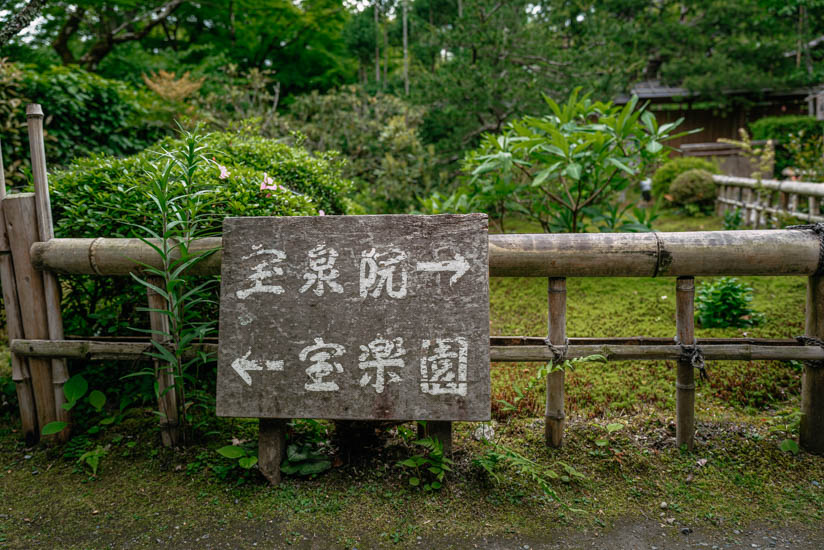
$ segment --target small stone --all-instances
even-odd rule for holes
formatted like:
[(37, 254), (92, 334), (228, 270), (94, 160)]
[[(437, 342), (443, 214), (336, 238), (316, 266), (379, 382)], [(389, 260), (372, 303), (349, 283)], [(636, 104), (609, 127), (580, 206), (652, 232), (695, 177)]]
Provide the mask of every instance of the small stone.
[(814, 480), (811, 482), (813, 486), (818, 487), (822, 486), (821, 485), (818, 481)]
[(487, 424), (483, 424), (475, 429), (473, 433), (473, 439), (477, 441), (486, 440), (490, 440), (494, 438), (495, 432), (492, 426)]
[(669, 525), (673, 525), (675, 520), (675, 518), (669, 517), (671, 518), (667, 518), (666, 521)]
[(668, 508), (668, 506), (667, 502), (663, 501), (660, 503), (660, 507), (663, 511), (664, 510)]
[(741, 531), (736, 529), (732, 532), (736, 535), (740, 535), (741, 533)]
[(684, 535), (689, 535), (692, 531), (692, 529), (688, 527), (684, 527), (679, 531)]
[(39, 473), (39, 471), (37, 470), (32, 470), (32, 475), (38, 475)]
[(32, 457), (33, 456), (26, 454), (28, 455), (24, 455), (24, 459), (27, 460), (31, 459)]

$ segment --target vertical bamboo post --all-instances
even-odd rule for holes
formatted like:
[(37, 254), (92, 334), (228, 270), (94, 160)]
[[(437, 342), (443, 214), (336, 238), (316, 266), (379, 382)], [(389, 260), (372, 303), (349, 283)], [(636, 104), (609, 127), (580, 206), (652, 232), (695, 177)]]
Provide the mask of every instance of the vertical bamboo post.
[(819, 198), (812, 196), (808, 196), (808, 206), (809, 214), (808, 221), (814, 221), (814, 217), (819, 216), (820, 211), (819, 208)]
[[(799, 436), (799, 443), (802, 448), (813, 453), (824, 455), (824, 366), (808, 364), (804, 366), (802, 378), (801, 417)], [(824, 276), (812, 276), (808, 279), (806, 303), (806, 336), (824, 340)]]
[[(6, 186), (4, 169), (2, 157), (2, 146), (0, 146), (0, 283), (2, 287), (6, 318), (6, 329), (9, 342), (15, 339), (23, 338), (23, 334), (16, 285), (14, 278), (14, 270), (9, 242), (2, 210), (2, 201), (6, 195)], [(16, 354), (11, 353), (12, 378), (15, 383), (20, 412), (22, 429), (26, 445), (31, 446), (39, 440), (39, 433), (31, 377), (27, 361)]]
[[(35, 197), (32, 193), (10, 195), (2, 201), (3, 215), (10, 246), (22, 326), (24, 337), (31, 339), (48, 339), (48, 327), (42, 274), (33, 268), (30, 256), (30, 249), (33, 243), (38, 241), (37, 227), (33, 222), (36, 215)], [(55, 407), (55, 394), (53, 390), (51, 362), (46, 359), (30, 358), (29, 363), (39, 432), (47, 424), (58, 419)]]
[(259, 436), (258, 465), (261, 472), (272, 485), (278, 485), (281, 480), (281, 475), (280, 466), (284, 458), (286, 447), (285, 441), (286, 429), (286, 420), (282, 419), (259, 418)]
[(723, 185), (719, 185), (717, 188), (716, 209), (716, 215), (720, 217), (726, 212), (726, 204), (720, 200), (726, 198), (726, 192), (727, 186)]
[[(686, 445), (687, 449), (692, 450), (694, 441), (695, 419), (695, 378), (694, 367), (689, 359), (679, 359), (677, 365), (676, 392), (676, 442), (679, 447)], [(695, 345), (694, 326), (694, 277), (679, 277), (676, 282), (676, 314), (677, 336), (678, 342), (684, 345)]]
[(452, 451), (452, 421), (428, 421), (424, 424), (418, 424), (418, 438), (431, 437), (440, 441), (443, 446), (444, 455), (451, 455)]
[[(36, 216), (39, 240), (48, 241), (54, 237), (45, 155), (43, 125), (43, 112), (39, 104), (29, 104), (26, 110), (31, 156), (32, 173), (36, 200)], [(60, 288), (56, 275), (51, 272), (43, 272), (43, 280), (48, 329), (48, 340), (62, 340), (64, 336), (61, 309)], [(66, 402), (62, 387), (69, 378), (65, 360), (61, 358), (55, 358), (51, 360), (52, 370), (52, 379), (57, 420), (69, 423), (71, 422), (70, 412), (61, 407)], [(62, 441), (67, 441), (71, 431), (67, 429), (58, 434), (57, 438)]]
[(779, 191), (779, 209), (785, 212), (785, 213), (789, 211), (789, 194), (783, 191)]
[[(564, 391), (565, 373), (562, 369), (548, 374), (547, 381), (545, 419), (545, 440), (547, 445), (559, 449), (563, 443), (563, 435), (565, 420), (565, 398)], [(566, 345), (566, 278), (548, 278), (548, 340), (551, 345), (562, 348)]]
[(743, 212), (743, 219), (745, 226), (751, 225), (752, 221), (751, 217), (752, 217), (751, 201), (752, 199), (752, 191), (748, 188), (743, 188), (741, 195), (741, 201), (743, 204), (742, 208)]
[[(154, 362), (155, 378), (158, 389), (158, 409), (161, 414), (161, 436), (163, 445), (167, 447), (177, 446), (180, 442), (178, 394), (175, 384), (174, 369), (172, 365), (155, 360)], [(169, 316), (157, 311), (149, 311), (150, 327), (152, 334), (152, 340), (162, 343), (166, 342), (169, 331)], [(148, 309), (153, 310), (168, 310), (168, 301), (156, 292), (147, 288)], [(165, 280), (161, 277), (148, 277), (148, 282), (159, 288), (165, 288)]]
[(795, 215), (798, 209), (798, 196), (794, 193), (790, 193), (788, 201), (788, 210), (790, 214)]
[(760, 225), (762, 213), (764, 208), (762, 199), (763, 199), (762, 195), (760, 191), (756, 191), (754, 194), (753, 222), (753, 229), (759, 229)]

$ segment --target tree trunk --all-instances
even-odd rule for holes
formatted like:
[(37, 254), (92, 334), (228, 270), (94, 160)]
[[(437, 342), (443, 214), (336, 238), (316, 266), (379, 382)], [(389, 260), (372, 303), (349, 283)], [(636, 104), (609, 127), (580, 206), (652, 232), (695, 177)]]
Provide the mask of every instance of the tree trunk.
[(374, 5), (374, 14), (375, 36), (375, 69), (376, 83), (380, 83), (380, 40), (379, 17), (379, 0), (375, 0)]
[(408, 44), (408, 0), (403, 0), (402, 24), (403, 28), (403, 57), (404, 85), (405, 95), (409, 95), (410, 88), (409, 81), (409, 67)]
[(387, 82), (388, 69), (389, 57), (389, 48), (387, 26), (382, 24), (383, 43), (384, 49), (384, 57), (383, 80), (383, 85), (384, 90)]

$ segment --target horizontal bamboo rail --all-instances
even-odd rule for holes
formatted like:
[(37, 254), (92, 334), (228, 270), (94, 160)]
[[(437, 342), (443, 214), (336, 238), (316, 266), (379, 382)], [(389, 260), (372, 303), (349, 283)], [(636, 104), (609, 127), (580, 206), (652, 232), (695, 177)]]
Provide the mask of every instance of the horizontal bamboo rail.
[[(151, 341), (46, 340), (16, 339), (10, 343), (10, 351), (21, 357), (48, 358), (58, 357), (98, 361), (113, 360), (144, 361), (153, 360), (145, 353), (154, 349)], [(805, 346), (792, 339), (697, 339), (697, 345), (707, 360), (787, 360), (810, 361), (824, 360), (824, 349), (814, 346)], [(612, 361), (633, 360), (677, 360), (683, 356), (683, 351), (672, 339), (570, 338), (566, 358), (576, 358), (599, 354)], [(492, 362), (539, 362), (554, 359), (551, 350), (540, 338), (495, 337), (490, 340), (490, 358)], [(213, 341), (194, 345), (192, 351), (192, 358), (199, 352), (217, 353), (217, 343)]]
[[(662, 233), (540, 234), (489, 235), (489, 270), (492, 277), (600, 277), (604, 276), (655, 277), (738, 275), (813, 275), (819, 268), (820, 239), (811, 232), (791, 230), (756, 230), (752, 231), (722, 231)], [(159, 268), (159, 257), (150, 246), (138, 239), (99, 239), (54, 239), (33, 244), (31, 252), (32, 262), (37, 269), (69, 274), (120, 276), (139, 270), (143, 264)], [(192, 270), (191, 275), (219, 275), (222, 255), (219, 250)], [(221, 248), (221, 238), (207, 238), (194, 243), (190, 252), (199, 253)]]

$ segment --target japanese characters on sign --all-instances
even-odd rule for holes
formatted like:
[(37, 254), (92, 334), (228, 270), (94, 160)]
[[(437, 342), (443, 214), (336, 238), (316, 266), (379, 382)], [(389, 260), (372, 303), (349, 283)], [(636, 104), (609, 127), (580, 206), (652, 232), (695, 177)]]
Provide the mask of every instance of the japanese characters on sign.
[(432, 216), (367, 216), (260, 218), (227, 218), (224, 222), (217, 405), (218, 415), (243, 417), (429, 420), (487, 420), (490, 414), (487, 220), (485, 214)]

